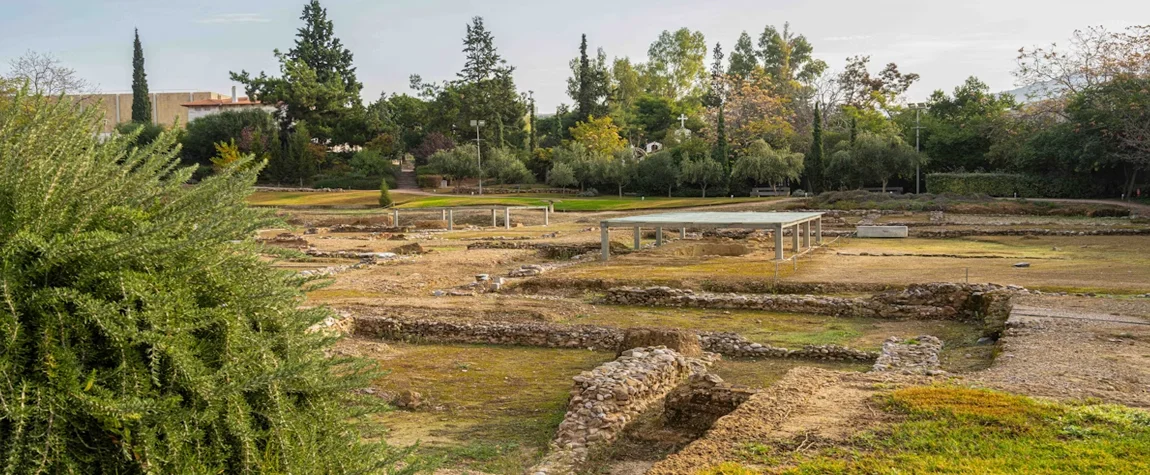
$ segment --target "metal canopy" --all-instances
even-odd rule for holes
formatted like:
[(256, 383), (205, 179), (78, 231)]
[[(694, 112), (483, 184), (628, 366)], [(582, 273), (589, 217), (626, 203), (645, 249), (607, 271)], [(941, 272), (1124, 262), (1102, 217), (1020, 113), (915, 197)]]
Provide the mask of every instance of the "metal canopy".
[(673, 212), (648, 215), (626, 217), (605, 220), (600, 223), (605, 227), (640, 226), (690, 227), (707, 226), (757, 228), (773, 228), (779, 225), (786, 227), (820, 218), (823, 213), (817, 212)]

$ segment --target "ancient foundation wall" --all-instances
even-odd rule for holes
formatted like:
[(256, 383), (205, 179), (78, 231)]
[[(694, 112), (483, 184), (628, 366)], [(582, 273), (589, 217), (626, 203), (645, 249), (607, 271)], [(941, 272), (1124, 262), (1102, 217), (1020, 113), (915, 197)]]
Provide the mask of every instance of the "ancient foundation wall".
[(673, 389), (684, 381), (692, 372), (703, 372), (711, 360), (690, 358), (663, 347), (644, 347), (624, 351), (619, 358), (573, 378), (575, 382), (567, 412), (543, 460), (527, 472), (536, 475), (575, 474), (595, 449), (608, 446), (622, 432), (626, 425), (652, 405), (660, 402)]

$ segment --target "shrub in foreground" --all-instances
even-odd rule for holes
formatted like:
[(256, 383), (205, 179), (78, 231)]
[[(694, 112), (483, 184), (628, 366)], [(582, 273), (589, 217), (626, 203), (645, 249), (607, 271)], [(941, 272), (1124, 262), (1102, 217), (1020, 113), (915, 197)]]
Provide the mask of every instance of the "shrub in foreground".
[(298, 309), (306, 280), (260, 262), (250, 238), (255, 230), (269, 223), (269, 216), (243, 204), (260, 169), (244, 159), (193, 186), (184, 186), (194, 168), (179, 168), (174, 136), (164, 133), (148, 146), (132, 148), (133, 136), (115, 136), (103, 144), (93, 135), (100, 117), (64, 102), (18, 93), (0, 105), (0, 355), (0, 469), (5, 473), (378, 473), (387, 471), (401, 454), (384, 446), (361, 443), (355, 423), (363, 411), (352, 395), (374, 375), (358, 362), (323, 357), (334, 338), (305, 330), (329, 315), (322, 309)]

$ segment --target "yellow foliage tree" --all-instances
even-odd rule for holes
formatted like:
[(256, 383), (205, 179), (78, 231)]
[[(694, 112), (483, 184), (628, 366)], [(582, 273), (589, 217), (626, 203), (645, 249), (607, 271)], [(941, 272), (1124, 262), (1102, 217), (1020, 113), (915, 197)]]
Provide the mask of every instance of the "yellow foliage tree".
[(217, 171), (226, 168), (240, 159), (242, 155), (233, 138), (228, 142), (218, 142), (214, 144), (218, 156), (210, 159)]
[(619, 128), (615, 125), (610, 117), (604, 117), (596, 118), (590, 115), (587, 121), (578, 123), (570, 129), (573, 139), (585, 146), (587, 150), (600, 156), (610, 158), (618, 151), (626, 149), (628, 144), (619, 134)]

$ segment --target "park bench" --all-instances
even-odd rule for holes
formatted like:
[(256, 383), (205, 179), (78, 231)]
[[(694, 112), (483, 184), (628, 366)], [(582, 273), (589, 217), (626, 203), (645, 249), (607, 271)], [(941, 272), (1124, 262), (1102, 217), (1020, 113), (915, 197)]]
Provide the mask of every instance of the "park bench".
[(773, 189), (768, 187), (764, 188), (756, 187), (751, 190), (750, 196), (753, 197), (790, 196), (790, 187), (780, 187)]

